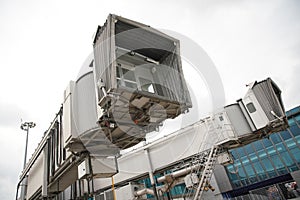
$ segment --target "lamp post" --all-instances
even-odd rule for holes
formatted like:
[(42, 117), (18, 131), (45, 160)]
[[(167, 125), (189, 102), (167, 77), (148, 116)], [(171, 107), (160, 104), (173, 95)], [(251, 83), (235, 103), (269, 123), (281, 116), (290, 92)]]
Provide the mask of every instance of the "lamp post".
[(31, 122), (25, 122), (21, 124), (20, 128), (25, 131), (26, 131), (26, 140), (25, 151), (24, 162), (23, 169), (25, 169), (26, 165), (27, 156), (28, 140), (29, 129), (32, 128), (33, 128), (37, 125), (35, 123)]
[[(20, 128), (25, 131), (26, 131), (26, 136), (25, 153), (24, 159), (23, 170), (24, 170), (26, 166), (27, 155), (28, 141), (29, 130), (30, 128), (34, 128), (36, 125), (35, 123), (31, 122), (25, 122), (21, 124)], [(25, 200), (26, 198), (25, 199), (26, 194), (27, 178), (23, 179), (22, 183), (21, 196), (21, 200)]]

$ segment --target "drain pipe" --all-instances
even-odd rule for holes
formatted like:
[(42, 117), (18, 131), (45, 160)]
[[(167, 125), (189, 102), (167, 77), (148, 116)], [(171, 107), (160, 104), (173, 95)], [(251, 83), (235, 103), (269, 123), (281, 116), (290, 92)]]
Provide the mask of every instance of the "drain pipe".
[(149, 171), (148, 172), (151, 183), (152, 188), (153, 186), (153, 191), (152, 191), (154, 196), (156, 200), (159, 200), (159, 198), (156, 187), (155, 179), (154, 177), (152, 164), (148, 149), (144, 149), (145, 154), (148, 161), (149, 169)]

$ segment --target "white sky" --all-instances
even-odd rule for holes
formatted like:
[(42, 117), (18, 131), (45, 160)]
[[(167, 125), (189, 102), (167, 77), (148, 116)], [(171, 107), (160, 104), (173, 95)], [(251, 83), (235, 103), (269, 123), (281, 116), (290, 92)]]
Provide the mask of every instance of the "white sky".
[[(136, 1), (112, 1), (80, 1), (68, 0), (64, 1), (52, 0), (0, 0), (0, 131), (1, 135), (0, 144), (0, 199), (13, 199), (17, 182), (23, 163), (25, 135), (19, 128), (21, 118), (26, 121), (34, 121), (38, 126), (30, 131), (30, 150), (29, 157), (57, 112), (62, 102), (63, 91), (70, 80), (75, 79), (83, 62), (92, 50), (92, 37), (98, 25), (102, 25), (106, 19), (108, 14), (112, 13), (150, 25), (155, 28), (169, 29), (181, 33), (198, 43), (207, 53), (215, 64), (223, 83), (226, 97), (226, 104), (232, 103), (243, 96), (246, 91), (245, 84), (270, 77), (279, 85), (283, 92), (283, 100), (287, 110), (300, 104), (299, 98), (300, 56), (300, 1), (294, 0), (268, 0), (264, 1), (254, 0), (230, 0), (226, 1), (216, 0), (174, 1), (168, 0)], [(193, 75), (185, 74), (187, 79), (194, 79)], [(209, 103), (205, 97), (199, 97), (198, 101), (204, 98), (203, 102)]]

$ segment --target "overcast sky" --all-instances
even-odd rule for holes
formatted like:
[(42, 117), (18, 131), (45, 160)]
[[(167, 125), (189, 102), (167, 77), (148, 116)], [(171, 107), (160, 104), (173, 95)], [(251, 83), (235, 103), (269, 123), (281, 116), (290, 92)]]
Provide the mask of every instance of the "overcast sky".
[[(37, 122), (37, 127), (31, 130), (30, 137), (30, 152), (29, 157), (57, 112), (62, 102), (63, 92), (69, 81), (75, 79), (82, 64), (92, 50), (92, 38), (98, 24), (102, 25), (106, 19), (108, 14), (112, 13), (147, 24), (155, 28), (167, 29), (181, 33), (201, 46), (214, 63), (223, 83), (227, 105), (244, 96), (246, 89), (245, 85), (255, 80), (260, 80), (270, 77), (277, 83), (282, 90), (284, 103), (287, 110), (300, 104), (299, 98), (300, 54), (300, 1), (294, 0), (269, 0), (264, 1), (254, 0), (229, 0), (225, 1), (217, 0), (174, 1), (168, 0), (136, 1), (87, 1), (29, 0), (25, 1), (17, 0), (0, 0), (0, 131), (1, 135), (0, 144), (0, 199), (13, 199), (18, 178), (23, 165), (25, 134), (20, 128), (20, 120)], [(209, 100), (196, 94), (197, 98), (204, 102), (200, 107), (204, 107)], [(186, 80), (193, 79), (193, 75), (185, 72)]]

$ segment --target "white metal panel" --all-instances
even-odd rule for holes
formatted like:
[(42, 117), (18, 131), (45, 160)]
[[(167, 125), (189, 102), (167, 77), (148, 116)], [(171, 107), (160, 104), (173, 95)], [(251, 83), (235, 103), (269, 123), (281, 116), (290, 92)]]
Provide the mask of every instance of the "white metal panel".
[(226, 106), (225, 109), (227, 116), (230, 121), (237, 136), (241, 136), (247, 134), (252, 133), (252, 131), (249, 124), (240, 107), (239, 104), (231, 104), (233, 105)]
[(115, 158), (93, 158), (92, 156), (91, 160), (92, 170), (95, 177), (99, 178), (103, 178), (110, 177), (117, 173), (117, 169), (116, 162)]
[(92, 72), (88, 72), (88, 73), (81, 76), (79, 80), (77, 80), (75, 85), (73, 97), (72, 108), (73, 111), (72, 116), (76, 130), (77, 133), (78, 131), (78, 137), (81, 134), (86, 132), (97, 127), (98, 127), (97, 122), (97, 109), (95, 91), (94, 79), (93, 74)]
[[(269, 121), (266, 115), (258, 101), (254, 94), (251, 88), (243, 99), (243, 102), (245, 106), (247, 111), (251, 118), (256, 128), (257, 129), (264, 128), (269, 122)], [(251, 111), (248, 106), (252, 103), (254, 105), (255, 109), (255, 111)]]
[(74, 127), (72, 119), (72, 94), (74, 90), (74, 84), (76, 84), (72, 81), (71, 80), (65, 91), (64, 92), (63, 112), (63, 125), (62, 129), (63, 129), (64, 140), (64, 144), (66, 145), (70, 139), (72, 135), (73, 132), (74, 134)]
[(28, 199), (41, 187), (43, 183), (44, 169), (44, 156), (45, 155), (41, 154), (40, 155), (36, 161), (33, 165), (32, 168), (29, 173), (28, 178), (27, 196), (26, 200), (27, 199)]
[(86, 158), (83, 162), (78, 165), (78, 179), (84, 178), (86, 175), (90, 174), (90, 171), (88, 165), (88, 161)]
[(140, 189), (141, 187), (140, 185), (136, 185), (136, 184), (129, 183), (129, 184), (119, 188), (118, 187), (115, 191), (116, 197), (117, 200), (131, 200), (135, 198), (134, 193), (136, 191)]
[[(218, 136), (208, 135), (207, 132), (207, 121), (201, 121), (162, 138), (150, 144), (148, 144), (138, 149), (121, 156), (118, 160), (119, 173), (114, 176), (115, 184), (143, 175), (148, 174), (149, 167), (148, 162), (147, 156), (144, 152), (144, 149), (148, 149), (151, 162), (154, 171), (168, 166), (169, 165), (180, 160), (196, 154), (205, 150), (210, 149), (213, 144), (215, 143)], [(111, 185), (111, 179), (95, 179), (95, 189), (98, 189), (108, 187)]]

